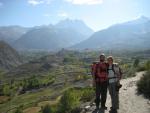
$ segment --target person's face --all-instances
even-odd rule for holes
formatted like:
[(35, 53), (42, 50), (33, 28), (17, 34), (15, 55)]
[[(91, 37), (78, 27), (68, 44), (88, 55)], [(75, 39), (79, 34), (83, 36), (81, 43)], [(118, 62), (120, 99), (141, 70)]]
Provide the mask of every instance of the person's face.
[(110, 58), (108, 59), (107, 60), (108, 64), (113, 64), (113, 60)]
[(105, 56), (100, 56), (100, 60), (101, 62), (105, 61)]

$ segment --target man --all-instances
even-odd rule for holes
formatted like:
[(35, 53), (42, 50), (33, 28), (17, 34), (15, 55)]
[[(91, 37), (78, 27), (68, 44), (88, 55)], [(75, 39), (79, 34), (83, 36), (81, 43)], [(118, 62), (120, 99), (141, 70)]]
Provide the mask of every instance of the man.
[(108, 66), (108, 73), (109, 85), (108, 87), (111, 98), (112, 107), (111, 108), (110, 113), (117, 113), (117, 109), (119, 109), (119, 88), (121, 88), (122, 84), (121, 86), (120, 81), (122, 74), (121, 70), (120, 68), (117, 64), (113, 63), (113, 58), (114, 57), (110, 56), (107, 58)]
[(92, 84), (94, 88), (96, 84), (95, 79), (96, 67), (98, 63), (97, 61), (94, 61), (92, 65), (91, 66), (91, 72), (93, 80), (92, 83)]
[(96, 64), (94, 75), (93, 79), (94, 78), (93, 82), (94, 81), (95, 81), (96, 89), (96, 97), (95, 101), (96, 105), (96, 110), (100, 109), (99, 108), (100, 100), (100, 95), (101, 97), (101, 108), (105, 110), (108, 108), (105, 106), (107, 95), (107, 82), (108, 78), (106, 77), (108, 77), (107, 72), (107, 68), (108, 66), (106, 62), (105, 61), (105, 56), (106, 55), (102, 54), (100, 56), (100, 61), (97, 63)]

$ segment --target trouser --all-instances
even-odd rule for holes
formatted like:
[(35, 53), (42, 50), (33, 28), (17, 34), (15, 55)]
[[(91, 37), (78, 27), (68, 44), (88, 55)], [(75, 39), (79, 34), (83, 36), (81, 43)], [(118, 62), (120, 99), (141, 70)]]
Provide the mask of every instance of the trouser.
[(116, 88), (118, 87), (116, 87), (117, 83), (118, 82), (113, 82), (115, 83), (109, 83), (109, 86), (108, 86), (110, 97), (111, 97), (112, 109), (119, 109), (119, 90), (118, 92)]
[[(100, 103), (100, 99), (101, 101), (101, 107), (104, 107), (106, 102), (107, 94), (107, 86), (108, 86), (107, 82), (96, 82), (96, 97), (95, 102), (97, 107), (98, 107)], [(100, 98), (101, 95), (101, 100)]]

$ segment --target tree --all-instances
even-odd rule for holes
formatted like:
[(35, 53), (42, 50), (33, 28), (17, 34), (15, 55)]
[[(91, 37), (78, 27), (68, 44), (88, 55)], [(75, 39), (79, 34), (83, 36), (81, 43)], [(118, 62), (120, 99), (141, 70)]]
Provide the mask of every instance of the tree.
[(140, 62), (140, 60), (139, 59), (135, 59), (134, 63), (133, 64), (133, 65), (135, 68), (138, 67), (138, 66)]

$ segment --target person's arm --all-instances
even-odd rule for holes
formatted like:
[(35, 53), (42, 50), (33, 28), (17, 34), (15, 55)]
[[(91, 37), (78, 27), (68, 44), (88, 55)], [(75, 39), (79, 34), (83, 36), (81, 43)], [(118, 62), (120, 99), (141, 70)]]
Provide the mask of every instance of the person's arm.
[(96, 82), (95, 78), (96, 72), (96, 65), (95, 67), (93, 66), (92, 70), (91, 74), (92, 72), (92, 84), (95, 88)]
[(122, 76), (123, 72), (122, 74), (122, 70), (119, 66), (119, 80), (121, 80)]

